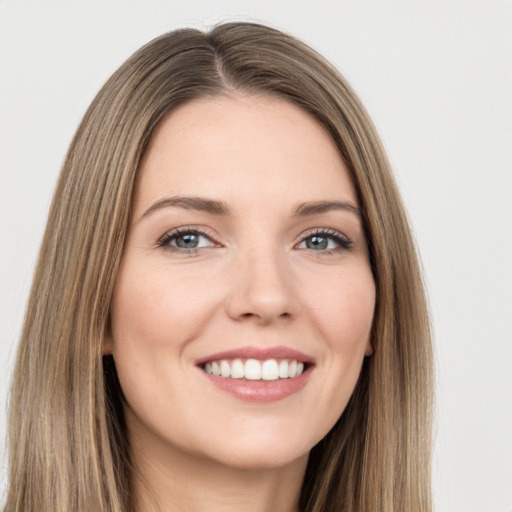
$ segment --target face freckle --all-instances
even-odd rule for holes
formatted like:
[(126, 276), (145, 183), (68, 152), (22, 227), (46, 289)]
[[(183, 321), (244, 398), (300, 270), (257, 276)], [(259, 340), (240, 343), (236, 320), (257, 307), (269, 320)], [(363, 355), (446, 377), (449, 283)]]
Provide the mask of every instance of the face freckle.
[[(129, 435), (143, 442), (155, 459), (170, 459), (177, 453), (204, 458), (231, 467), (276, 467), (302, 460), (313, 446), (331, 429), (347, 404), (359, 376), (364, 356), (371, 353), (370, 333), (376, 293), (356, 197), (347, 169), (327, 131), (306, 112), (283, 100), (261, 96), (236, 96), (195, 100), (176, 109), (158, 127), (140, 167), (133, 208), (132, 222), (116, 285), (112, 307), (112, 335), (106, 349), (112, 351), (126, 402), (126, 418)], [(215, 363), (227, 376), (214, 375)], [(303, 374), (294, 376), (297, 365), (303, 365)], [(245, 373), (239, 377), (240, 363)]]

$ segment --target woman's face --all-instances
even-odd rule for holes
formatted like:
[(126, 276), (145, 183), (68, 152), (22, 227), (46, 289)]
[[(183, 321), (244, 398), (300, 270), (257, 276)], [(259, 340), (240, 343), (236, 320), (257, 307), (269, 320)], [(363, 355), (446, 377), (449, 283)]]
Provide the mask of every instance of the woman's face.
[(370, 335), (375, 299), (375, 288), (355, 193), (344, 164), (326, 130), (306, 112), (282, 99), (242, 95), (193, 101), (172, 112), (157, 129), (140, 169), (129, 235), (116, 286), (112, 310), (112, 336), (105, 349), (113, 353), (125, 399), (126, 420), (130, 438), (153, 457), (187, 456), (204, 458), (233, 467), (278, 467), (306, 457), (310, 449), (326, 435), (344, 410), (358, 378), (364, 356), (371, 353)]

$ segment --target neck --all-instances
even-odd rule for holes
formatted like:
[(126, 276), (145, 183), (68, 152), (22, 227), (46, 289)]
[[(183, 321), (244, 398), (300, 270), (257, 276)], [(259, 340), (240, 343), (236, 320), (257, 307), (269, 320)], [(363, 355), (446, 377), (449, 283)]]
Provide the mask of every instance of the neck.
[(137, 440), (131, 438), (132, 462), (137, 471), (133, 478), (133, 488), (137, 512), (215, 512), (269, 512), (277, 510), (281, 512), (298, 512), (300, 494), (308, 457), (307, 454), (292, 462), (278, 467), (265, 468), (257, 467), (231, 467), (205, 457), (182, 451), (173, 447), (148, 447), (146, 439), (143, 445), (138, 446)]

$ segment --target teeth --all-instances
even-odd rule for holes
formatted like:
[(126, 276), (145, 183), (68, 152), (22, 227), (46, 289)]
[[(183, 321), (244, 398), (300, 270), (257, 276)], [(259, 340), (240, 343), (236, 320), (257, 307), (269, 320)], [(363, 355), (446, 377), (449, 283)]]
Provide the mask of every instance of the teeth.
[(297, 368), (297, 362), (295, 361), (291, 361), (289, 365), (289, 377), (292, 378), (296, 376)]
[(248, 380), (262, 380), (271, 381), (279, 379), (291, 378), (300, 376), (304, 370), (304, 363), (293, 360), (280, 360), (272, 359), (261, 361), (254, 359), (248, 359), (244, 362), (238, 358), (234, 360), (223, 360), (206, 363), (204, 369), (207, 373), (227, 378), (229, 377), (237, 379), (244, 378)]
[(279, 370), (277, 361), (272, 359), (273, 360), (268, 360), (263, 363), (262, 368), (262, 380), (274, 380), (278, 379), (279, 375)]
[(218, 363), (217, 362), (213, 362), (212, 365), (212, 374), (218, 376), (220, 376), (220, 367)]
[(229, 363), (225, 360), (221, 360), (220, 363), (220, 375), (223, 377), (229, 377), (231, 372), (231, 369)]
[(237, 359), (232, 362), (231, 367), (231, 377), (234, 378), (243, 378), (245, 375), (245, 370), (244, 365), (241, 360)]
[(288, 366), (288, 361), (284, 360), (281, 360), (279, 364), (279, 377), (282, 378), (287, 378), (289, 377)]
[(262, 370), (260, 362), (254, 359), (248, 359), (245, 364), (245, 378), (249, 380), (260, 380), (262, 375)]

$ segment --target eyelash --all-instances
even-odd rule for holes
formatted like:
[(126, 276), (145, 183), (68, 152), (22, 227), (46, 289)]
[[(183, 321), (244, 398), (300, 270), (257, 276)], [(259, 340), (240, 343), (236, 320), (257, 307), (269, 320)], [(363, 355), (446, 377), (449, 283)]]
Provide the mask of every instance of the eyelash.
[[(182, 248), (171, 246), (171, 242), (185, 235), (194, 235), (204, 237), (214, 244), (216, 243), (213, 239), (211, 235), (199, 229), (188, 227), (186, 228), (178, 228), (162, 236), (157, 242), (157, 246), (168, 250), (180, 252), (187, 255), (193, 255), (198, 253), (202, 250), (212, 248), (210, 247), (188, 248)], [(332, 240), (338, 245), (336, 248), (318, 251), (311, 249), (307, 249), (311, 252), (318, 252), (317, 256), (335, 254), (352, 249), (353, 243), (350, 239), (338, 231), (331, 229), (323, 229), (319, 228), (310, 232), (303, 236), (297, 245), (304, 243), (309, 239), (316, 236), (320, 238), (326, 238)]]
[(325, 238), (330, 239), (335, 241), (338, 246), (336, 248), (325, 250), (319, 251), (315, 251), (312, 249), (309, 250), (313, 252), (318, 252), (318, 256), (322, 255), (326, 255), (335, 254), (352, 249), (353, 243), (350, 239), (341, 233), (335, 230), (331, 229), (325, 229), (319, 228), (308, 233), (303, 237), (299, 243), (300, 244), (311, 238), (316, 236), (320, 238)]
[(202, 249), (207, 249), (210, 247), (190, 248), (182, 248), (171, 246), (170, 244), (172, 241), (185, 235), (195, 235), (204, 237), (214, 244), (215, 244), (214, 239), (213, 241), (212, 236), (205, 232), (196, 228), (178, 228), (162, 236), (158, 241), (157, 246), (165, 249), (173, 251), (177, 251), (189, 255), (193, 255), (198, 253)]

